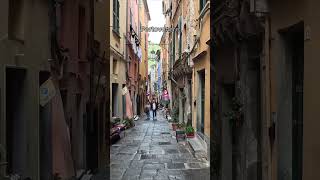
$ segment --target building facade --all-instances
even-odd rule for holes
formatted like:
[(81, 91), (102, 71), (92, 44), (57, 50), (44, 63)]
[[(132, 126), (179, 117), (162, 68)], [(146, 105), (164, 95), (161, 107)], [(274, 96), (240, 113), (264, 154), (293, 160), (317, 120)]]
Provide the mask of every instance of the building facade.
[(128, 62), (127, 67), (128, 65), (128, 73), (127, 82), (130, 95), (133, 106), (133, 112), (136, 116), (138, 110), (137, 106), (140, 106), (138, 90), (139, 64), (141, 60), (141, 56), (142, 52), (141, 48), (140, 33), (139, 5), (140, 2), (133, 0), (129, 0), (127, 3), (127, 19), (126, 40), (127, 44), (126, 53), (126, 58)]
[[(317, 153), (319, 146), (310, 139), (318, 134), (316, 128), (318, 124), (315, 120), (318, 95), (314, 93), (318, 88), (315, 77), (317, 64), (315, 60), (317, 56), (316, 50), (319, 45), (317, 39), (319, 26), (316, 22), (318, 1), (311, 0), (302, 2), (258, 0), (254, 1), (234, 1), (227, 7), (223, 5), (225, 1), (219, 1), (214, 4), (218, 9), (213, 17), (214, 24), (213, 33), (215, 40), (213, 44), (214, 52), (215, 81), (216, 85), (215, 89), (217, 109), (215, 121), (218, 132), (215, 136), (220, 153), (221, 165), (219, 173), (220, 179), (316, 179), (320, 177), (316, 172), (320, 169), (315, 160), (319, 157)], [(233, 116), (222, 116), (226, 111), (241, 114), (237, 117)], [(227, 17), (238, 17), (236, 22)], [(231, 104), (236, 104), (238, 108), (233, 108)]]
[(150, 41), (149, 40), (148, 47), (148, 73), (150, 76), (150, 94), (156, 96), (158, 96), (159, 91), (158, 88), (159, 87), (158, 82), (158, 73), (159, 57), (157, 54), (158, 50), (160, 53), (160, 49), (161, 49), (159, 45)]
[(30, 1), (0, 1), (0, 7), (1, 18), (0, 33), (1, 38), (0, 43), (0, 87), (1, 99), (0, 112), (1, 116), (0, 121), (0, 144), (1, 164), (7, 161), (8, 165), (1, 165), (0, 170), (0, 176), (12, 174), (18, 174), (24, 178), (29, 177), (35, 179), (40, 179), (40, 168), (42, 165), (47, 171), (49, 163), (39, 156), (41, 149), (44, 150), (45, 146), (40, 139), (41, 135), (47, 141), (51, 136), (39, 131), (44, 125), (39, 122), (47, 122), (51, 115), (49, 112), (50, 105), (43, 108), (46, 110), (41, 112), (42, 107), (39, 106), (39, 84), (48, 79), (50, 75), (50, 62), (51, 56), (50, 52), (49, 39), (50, 33), (48, 25), (50, 21), (48, 16), (49, 8), (49, 3), (40, 3), (40, 1), (28, 2)]
[[(205, 0), (195, 1), (192, 8), (190, 3), (187, 12), (188, 16), (184, 18), (188, 21), (192, 20), (194, 22), (192, 29), (191, 25), (185, 29), (186, 35), (191, 34), (195, 37), (194, 41), (191, 40), (193, 36), (186, 37), (186, 41), (189, 46), (187, 51), (189, 51), (190, 46), (190, 59), (187, 59), (188, 63), (193, 66), (192, 81), (192, 101), (193, 103), (192, 108), (193, 124), (201, 138), (201, 139), (205, 141), (204, 145), (207, 152), (208, 157), (210, 157), (210, 149), (211, 115), (210, 102), (209, 100), (211, 96), (210, 85), (211, 87), (210, 70), (210, 35), (210, 1)], [(197, 17), (193, 20), (192, 17)], [(184, 25), (188, 25), (188, 23)]]
[(176, 117), (179, 121), (193, 126), (196, 130), (198, 139), (201, 143), (207, 157), (209, 158), (210, 130), (210, 102), (204, 100), (210, 98), (210, 48), (208, 44), (210, 41), (210, 1), (175, 1), (163, 0), (163, 12), (167, 21), (165, 26), (172, 30), (168, 32), (165, 32), (161, 40), (162, 44), (162, 49), (167, 53), (162, 56), (168, 59), (167, 67), (168, 75), (166, 85), (172, 98), (171, 106), (173, 111), (179, 112)]
[(148, 36), (149, 36), (148, 32), (143, 29), (143, 28), (148, 27), (148, 24), (151, 19), (148, 6), (147, 0), (140, 0), (139, 7), (140, 23), (140, 31), (139, 29), (141, 40), (141, 44), (142, 58), (140, 63), (139, 64), (139, 80), (138, 84), (139, 90), (139, 95), (140, 99), (139, 100), (140, 104), (139, 111), (138, 115), (140, 115), (144, 112), (144, 108), (147, 101), (148, 78)]
[[(104, 80), (105, 73), (97, 70), (97, 67), (104, 67), (103, 44), (107, 41), (105, 31), (102, 33), (97, 31), (94, 37), (93, 32), (95, 28), (102, 29), (107, 26), (108, 22), (100, 23), (99, 18), (101, 12), (106, 12), (108, 4), (106, 0), (98, 3), (83, 0), (58, 2), (54, 1), (1, 1), (1, 20), (0, 32), (1, 40), (0, 45), (1, 67), (0, 85), (1, 93), (1, 110), (0, 159), (1, 163), (0, 176), (17, 175), (23, 178), (40, 179), (51, 179), (55, 173), (64, 179), (76, 176), (78, 170), (99, 169), (106, 163), (105, 144), (104, 138), (98, 136), (105, 133), (104, 124), (106, 118), (104, 117), (106, 98), (101, 81), (96, 81), (99, 73)], [(93, 89), (97, 90), (96, 97), (97, 101), (92, 101)], [(88, 57), (86, 52), (90, 52)], [(91, 71), (94, 67), (95, 71)]]
[(125, 57), (126, 39), (125, 41), (126, 33), (126, 17), (120, 15), (126, 13), (127, 9), (125, 1), (117, 0), (111, 0), (110, 3), (110, 22), (112, 23), (112, 27), (110, 33), (110, 76), (111, 80), (110, 92), (111, 101), (110, 105), (111, 105), (110, 109), (112, 113), (112, 117), (117, 117), (124, 118), (125, 114), (125, 98), (122, 94), (122, 88), (126, 85), (126, 81), (127, 61)]

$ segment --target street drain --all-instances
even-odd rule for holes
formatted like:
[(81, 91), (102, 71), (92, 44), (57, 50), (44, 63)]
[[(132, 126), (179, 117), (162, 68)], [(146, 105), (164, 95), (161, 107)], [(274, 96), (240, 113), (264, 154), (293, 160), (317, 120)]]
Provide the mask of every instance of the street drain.
[(146, 154), (142, 154), (141, 156), (141, 160), (148, 159), (156, 159), (156, 155)]
[(169, 149), (165, 151), (169, 154), (174, 154), (178, 153), (178, 150), (174, 149)]
[(145, 154), (149, 151), (145, 150), (138, 150), (137, 153), (140, 154)]
[(159, 145), (171, 145), (171, 142), (159, 142)]
[(170, 134), (170, 132), (161, 132), (161, 134)]
[(185, 169), (185, 167), (184, 163), (168, 163), (167, 166), (168, 169)]

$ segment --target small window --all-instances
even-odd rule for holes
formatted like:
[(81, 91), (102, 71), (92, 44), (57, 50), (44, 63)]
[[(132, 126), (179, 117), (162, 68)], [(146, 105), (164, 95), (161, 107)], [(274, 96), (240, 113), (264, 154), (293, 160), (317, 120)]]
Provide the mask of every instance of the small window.
[(114, 58), (113, 61), (113, 74), (117, 74), (118, 69), (117, 64), (117, 59)]
[(25, 25), (24, 13), (24, 0), (10, 0), (9, 3), (9, 10), (8, 29), (8, 33), (9, 39), (23, 41), (24, 39), (24, 29)]

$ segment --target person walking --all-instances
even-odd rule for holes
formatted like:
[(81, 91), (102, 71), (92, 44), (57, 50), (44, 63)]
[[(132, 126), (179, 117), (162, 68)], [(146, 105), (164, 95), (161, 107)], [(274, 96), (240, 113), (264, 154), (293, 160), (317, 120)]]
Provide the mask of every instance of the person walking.
[(150, 120), (153, 120), (153, 114), (152, 103), (149, 99), (148, 103), (149, 105), (149, 114)]
[(145, 112), (147, 116), (147, 120), (151, 119), (150, 118), (150, 111), (151, 107), (150, 106), (150, 102), (147, 102), (146, 106), (145, 107)]
[(153, 120), (156, 118), (157, 114), (158, 105), (155, 100), (156, 99), (153, 99), (152, 106), (153, 116)]

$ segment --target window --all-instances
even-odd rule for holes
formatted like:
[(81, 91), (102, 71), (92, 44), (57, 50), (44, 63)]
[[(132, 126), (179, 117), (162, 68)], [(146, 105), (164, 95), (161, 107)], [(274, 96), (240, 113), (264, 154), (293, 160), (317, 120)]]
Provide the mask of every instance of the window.
[[(174, 51), (175, 55), (177, 55), (179, 50), (180, 33), (178, 32), (180, 31), (179, 28), (179, 21), (178, 19), (178, 23), (175, 28), (176, 28), (175, 31), (174, 39), (175, 37), (174, 42), (175, 42), (174, 45)], [(176, 59), (175, 57), (174, 62)], [(178, 57), (179, 59), (179, 56)]]
[(164, 15), (165, 13), (165, 8), (164, 1), (162, 1), (162, 11)]
[[(137, 64), (135, 64), (134, 67), (134, 76), (137, 78), (137, 72), (138, 74), (137, 69)], [(138, 79), (136, 79), (136, 80), (137, 80)]]
[(9, 39), (19, 40), (23, 41), (24, 39), (24, 0), (10, 0), (9, 3), (9, 10), (8, 29), (8, 33)]
[(113, 31), (119, 34), (119, 13), (120, 7), (119, 0), (113, 0)]
[(141, 38), (142, 26), (141, 22), (140, 21), (139, 28), (139, 38)]
[(182, 51), (182, 18), (180, 15), (178, 23), (178, 39), (179, 43), (178, 41), (179, 45), (178, 43), (179, 47), (179, 59), (181, 59)]
[(130, 8), (130, 24), (132, 27), (133, 28), (132, 24), (132, 20), (133, 16), (132, 18), (133, 14), (132, 16), (132, 10)]
[(145, 48), (147, 51), (147, 33), (145, 31)]
[(199, 11), (201, 12), (205, 6), (207, 1), (208, 0), (200, 0), (200, 10)]
[(117, 59), (113, 58), (113, 74), (117, 74)]
[(175, 28), (173, 32), (172, 36), (173, 34), (172, 39), (173, 37), (172, 46), (172, 61), (174, 64), (175, 60), (175, 42), (176, 36), (175, 38), (176, 34), (176, 29)]

